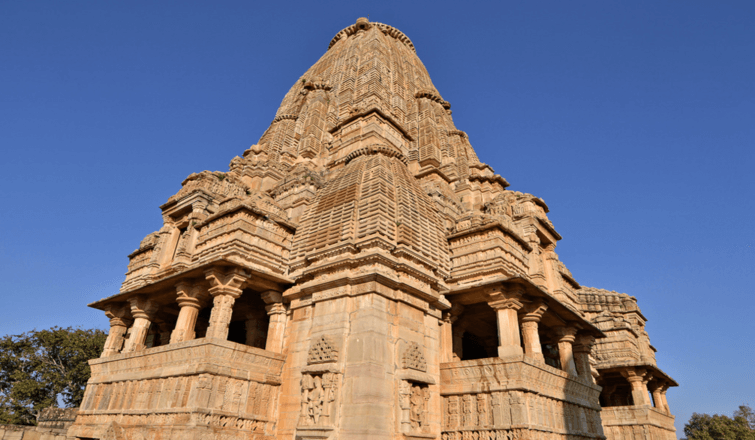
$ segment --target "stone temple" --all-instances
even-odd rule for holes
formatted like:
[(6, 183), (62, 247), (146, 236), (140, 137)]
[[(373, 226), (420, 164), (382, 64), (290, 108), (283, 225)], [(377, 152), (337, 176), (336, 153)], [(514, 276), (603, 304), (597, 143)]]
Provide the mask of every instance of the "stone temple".
[(147, 236), (132, 254), (120, 293), (90, 304), (110, 317), (110, 332), (102, 357), (91, 361), (92, 374), (83, 402), (66, 436), (78, 439), (253, 439), (308, 440), (397, 439), (480, 440), (675, 439), (674, 419), (666, 402), (666, 390), (678, 384), (657, 366), (636, 298), (624, 294), (581, 286), (554, 252), (559, 235), (547, 216), (548, 206), (537, 196), (508, 190), (508, 182), (477, 158), (466, 133), (454, 127), (449, 104), (434, 87), (409, 38), (396, 28), (362, 18), (335, 35), (324, 55), (292, 86), (260, 141), (230, 161), (229, 171), (192, 173), (162, 207), (163, 228)]

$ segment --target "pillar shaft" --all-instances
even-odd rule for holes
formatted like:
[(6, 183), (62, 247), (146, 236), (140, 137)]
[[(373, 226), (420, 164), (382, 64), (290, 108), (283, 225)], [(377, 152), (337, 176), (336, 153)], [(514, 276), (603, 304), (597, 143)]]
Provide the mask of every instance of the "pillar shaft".
[(631, 390), (633, 401), (635, 406), (650, 406), (651, 404), (647, 386), (647, 381), (651, 379), (647, 374), (646, 370), (642, 369), (635, 369), (633, 368), (626, 371), (622, 371), (622, 375), (627, 379), (631, 386)]
[(544, 358), (540, 341), (538, 329), (539, 325), (538, 321), (528, 321), (522, 323), (522, 335), (525, 355), (541, 362), (544, 362)]
[(662, 407), (665, 412), (670, 414), (670, 408), (669, 408), (666, 396), (667, 387), (665, 386), (661, 389), (660, 394), (660, 396)]
[(282, 352), (284, 335), (286, 322), (286, 311), (285, 306), (281, 303), (275, 303), (265, 307), (269, 316), (269, 324), (267, 338), (265, 348), (266, 350), (278, 353)]
[(453, 351), (454, 342), (452, 320), (450, 316), (445, 316), (439, 323), (441, 327), (440, 330), (441, 362), (453, 362), (454, 349)]
[(209, 326), (206, 333), (207, 338), (227, 339), (235, 300), (238, 295), (215, 292), (213, 296), (213, 306), (209, 321)]
[(527, 313), (523, 316), (521, 326), (524, 349), (524, 353), (529, 357), (540, 362), (544, 362), (544, 358), (539, 334), (539, 323), (547, 308), (544, 302), (540, 301), (527, 306)]
[(562, 370), (572, 375), (577, 376), (577, 372), (573, 352), (573, 344), (577, 330), (572, 327), (560, 327), (556, 329), (558, 337), (558, 346), (560, 359)]
[(199, 311), (199, 307), (197, 306), (185, 304), (180, 304), (180, 310), (175, 329), (171, 334), (170, 343), (175, 343), (195, 339), (195, 327)]
[(242, 292), (241, 286), (245, 283), (248, 278), (247, 274), (243, 271), (239, 269), (232, 269), (228, 271), (224, 271), (214, 268), (205, 272), (206, 278), (210, 284), (209, 294), (213, 296), (213, 306), (206, 335), (207, 338), (227, 339), (229, 327), (231, 321), (234, 303), (236, 298), (240, 296)]
[(198, 285), (190, 285), (187, 283), (180, 283), (176, 285), (177, 295), (177, 302), (180, 308), (179, 313), (175, 327), (170, 336), (170, 343), (175, 343), (194, 339), (196, 335), (195, 330), (197, 319), (205, 294), (204, 289)]
[(144, 349), (147, 334), (151, 323), (149, 319), (142, 317), (137, 317), (134, 321), (132, 325), (129, 339), (127, 340), (123, 350), (124, 353), (128, 353)]
[(282, 293), (272, 290), (261, 293), (261, 297), (268, 306), (265, 307), (269, 317), (269, 323), (265, 350), (272, 351), (278, 353), (282, 352), (284, 335), (286, 323), (286, 309), (283, 303)]
[(594, 337), (589, 335), (579, 335), (576, 340), (576, 344), (573, 349), (575, 362), (578, 374), (580, 378), (591, 383), (595, 383), (593, 378), (589, 358), (594, 341)]
[(124, 320), (120, 318), (115, 317), (110, 319), (110, 328), (108, 336), (105, 343), (101, 357), (107, 357), (119, 353), (124, 343), (124, 336), (128, 327)]
[(657, 409), (663, 411), (665, 411), (661, 396), (661, 392), (660, 387), (657, 387), (652, 390), (653, 404), (653, 406)]
[(145, 342), (154, 314), (156, 311), (156, 306), (149, 300), (143, 297), (135, 297), (128, 300), (131, 306), (131, 313), (134, 319), (131, 329), (129, 338), (126, 342), (122, 352), (126, 353), (143, 350), (145, 347)]
[(462, 328), (458, 328), (454, 327), (452, 330), (452, 341), (453, 351), (452, 355), (453, 361), (459, 361), (463, 359), (463, 335), (465, 330)]
[(522, 307), (522, 303), (512, 298), (500, 300), (489, 303), (496, 313), (499, 344), (498, 351), (499, 357), (521, 356), (523, 353), (520, 337), (517, 310)]

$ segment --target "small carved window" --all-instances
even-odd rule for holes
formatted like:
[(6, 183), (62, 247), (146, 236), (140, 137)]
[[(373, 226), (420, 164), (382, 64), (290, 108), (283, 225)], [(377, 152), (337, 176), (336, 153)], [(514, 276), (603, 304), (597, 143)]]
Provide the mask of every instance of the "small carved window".
[(321, 336), (315, 340), (309, 351), (307, 360), (308, 364), (313, 364), (337, 361), (338, 352), (333, 343), (327, 336)]

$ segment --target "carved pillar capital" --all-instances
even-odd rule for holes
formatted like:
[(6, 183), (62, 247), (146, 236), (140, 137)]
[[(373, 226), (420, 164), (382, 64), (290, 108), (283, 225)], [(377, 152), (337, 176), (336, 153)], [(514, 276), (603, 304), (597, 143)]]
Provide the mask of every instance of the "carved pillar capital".
[(283, 301), (282, 295), (280, 292), (273, 290), (269, 290), (261, 293), (261, 299), (267, 304), (282, 303)]
[(285, 314), (287, 311), (285, 305), (282, 303), (275, 303), (265, 306), (265, 310), (266, 310), (268, 315), (272, 315)]
[(634, 386), (634, 384), (642, 384), (645, 376), (648, 372), (642, 368), (629, 368), (621, 371), (621, 375), (626, 378), (628, 382)]
[(189, 281), (181, 281), (175, 285), (177, 298), (176, 301), (181, 308), (186, 307), (191, 307), (201, 309), (205, 304), (208, 298), (209, 294), (207, 286), (200, 283), (193, 283)]
[(506, 310), (510, 309), (516, 311), (517, 311), (523, 307), (523, 304), (519, 301), (515, 299), (510, 298), (508, 299), (500, 299), (488, 301), (488, 305), (495, 310)]
[(157, 305), (151, 300), (141, 295), (127, 299), (130, 305), (131, 315), (136, 319), (146, 319), (151, 321), (157, 310)]
[(523, 323), (532, 322), (538, 323), (548, 308), (547, 304), (541, 300), (539, 300), (527, 305), (523, 308), (524, 313), (521, 319)]
[(131, 316), (130, 309), (130, 305), (123, 303), (116, 304), (107, 304), (105, 311), (105, 315), (109, 318), (111, 327), (114, 326), (121, 326), (128, 327), (132, 321)]
[(595, 337), (591, 335), (584, 334), (580, 334), (576, 336), (574, 347), (573, 349), (575, 353), (591, 353), (592, 348), (595, 342)]
[(248, 279), (247, 273), (241, 269), (235, 268), (225, 271), (218, 268), (213, 268), (205, 271), (206, 278), (210, 285), (209, 292), (212, 296), (223, 295), (229, 295), (236, 299), (242, 294), (242, 287)]
[(562, 341), (572, 343), (574, 342), (578, 329), (574, 327), (568, 326), (560, 326), (553, 329), (560, 343)]

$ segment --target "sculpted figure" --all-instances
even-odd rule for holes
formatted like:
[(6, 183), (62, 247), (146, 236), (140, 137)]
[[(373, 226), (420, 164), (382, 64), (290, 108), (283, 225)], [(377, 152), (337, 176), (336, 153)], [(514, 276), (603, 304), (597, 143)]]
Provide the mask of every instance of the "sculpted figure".
[(421, 388), (415, 385), (412, 389), (410, 401), (410, 418), (412, 429), (416, 430), (420, 430), (424, 422), (423, 418), (424, 414), (424, 397)]
[(307, 409), (311, 424), (318, 425), (323, 408), (325, 393), (322, 385), (322, 381), (320, 377), (316, 376), (314, 378), (314, 388), (309, 392), (307, 402)]

